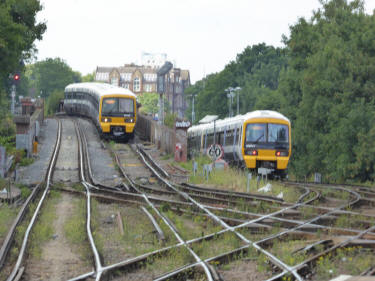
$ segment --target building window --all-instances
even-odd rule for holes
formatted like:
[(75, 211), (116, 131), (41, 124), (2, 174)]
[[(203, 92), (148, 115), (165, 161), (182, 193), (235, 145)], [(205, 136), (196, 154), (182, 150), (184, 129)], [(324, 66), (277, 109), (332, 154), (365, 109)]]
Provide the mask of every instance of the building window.
[(133, 85), (133, 91), (138, 92), (140, 91), (140, 81), (139, 77), (135, 77), (137, 78), (134, 78)]
[(109, 73), (97, 72), (96, 75), (96, 79), (94, 80), (101, 81), (108, 81), (109, 77)]
[(131, 79), (132, 73), (121, 73), (120, 75), (123, 80), (126, 81), (131, 81)]
[(112, 78), (111, 79), (111, 84), (115, 86), (118, 86), (118, 78), (114, 77)]
[(145, 91), (147, 92), (151, 92), (152, 90), (152, 85), (150, 84), (145, 84), (144, 87), (145, 87)]
[(129, 84), (127, 83), (126, 82), (123, 86), (124, 88), (129, 89)]

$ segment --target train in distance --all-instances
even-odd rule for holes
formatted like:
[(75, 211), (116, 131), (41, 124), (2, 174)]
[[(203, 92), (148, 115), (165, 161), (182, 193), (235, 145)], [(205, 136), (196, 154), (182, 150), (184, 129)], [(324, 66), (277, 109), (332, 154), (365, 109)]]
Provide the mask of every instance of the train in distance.
[(287, 168), (291, 153), (291, 125), (290, 120), (279, 112), (266, 110), (257, 110), (246, 114), (220, 120), (206, 124), (202, 124), (190, 127), (187, 132), (188, 136), (188, 153), (190, 158), (200, 153), (204, 155), (211, 144), (218, 144), (222, 146), (224, 159), (229, 162), (249, 169), (257, 173), (261, 167), (271, 174), (284, 178), (287, 174)]
[(137, 119), (137, 108), (136, 95), (128, 89), (118, 87), (105, 83), (87, 82), (85, 83), (76, 83), (66, 86), (64, 94), (64, 106), (65, 112), (69, 115), (80, 115), (90, 118), (96, 126), (102, 137), (116, 139), (132, 139), (134, 135), (135, 124)]

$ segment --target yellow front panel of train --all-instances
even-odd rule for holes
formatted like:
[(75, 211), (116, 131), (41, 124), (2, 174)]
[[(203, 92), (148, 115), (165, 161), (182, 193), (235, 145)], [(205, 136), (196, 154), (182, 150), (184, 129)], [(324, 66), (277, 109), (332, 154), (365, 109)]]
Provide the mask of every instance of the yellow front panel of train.
[(258, 118), (256, 119), (252, 119), (251, 121), (245, 122), (244, 127), (245, 129), (247, 124), (266, 124), (271, 123), (276, 124), (280, 124), (288, 126), (288, 131), (289, 147), (287, 152), (288, 156), (276, 156), (277, 151), (274, 149), (263, 149), (257, 147), (256, 142), (254, 145), (254, 149), (250, 148), (250, 155), (245, 153), (244, 141), (246, 137), (244, 129), (243, 134), (242, 152), (244, 156), (244, 160), (247, 168), (253, 169), (257, 168), (257, 161), (267, 161), (276, 163), (276, 169), (283, 170), (287, 168), (289, 159), (291, 154), (291, 141), (290, 123), (283, 120), (277, 120), (269, 118)]
[(104, 133), (110, 133), (111, 131), (111, 126), (120, 126), (125, 127), (125, 132), (128, 133), (132, 133), (134, 129), (135, 125), (135, 123), (125, 122), (125, 121), (124, 117), (113, 117), (107, 118), (107, 122), (103, 122), (106, 118), (102, 117), (102, 122), (100, 122), (103, 134)]

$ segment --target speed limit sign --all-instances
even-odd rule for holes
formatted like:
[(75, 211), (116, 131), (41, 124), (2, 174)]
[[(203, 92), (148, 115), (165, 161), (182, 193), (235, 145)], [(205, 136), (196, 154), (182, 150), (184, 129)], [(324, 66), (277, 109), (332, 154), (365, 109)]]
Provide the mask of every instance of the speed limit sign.
[(222, 158), (224, 153), (223, 148), (220, 144), (212, 144), (207, 151), (208, 156), (215, 161), (216, 160), (218, 160)]

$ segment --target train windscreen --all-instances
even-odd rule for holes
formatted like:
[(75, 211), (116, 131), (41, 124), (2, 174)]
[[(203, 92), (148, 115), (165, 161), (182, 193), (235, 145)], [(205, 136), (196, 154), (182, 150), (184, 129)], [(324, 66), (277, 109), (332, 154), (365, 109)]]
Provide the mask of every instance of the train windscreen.
[(265, 124), (259, 123), (261, 124), (248, 124), (246, 128), (246, 142), (248, 143), (252, 143), (265, 142), (266, 138), (266, 124)]
[(134, 103), (133, 99), (127, 98), (104, 98), (103, 101), (101, 114), (103, 115), (116, 117), (117, 116), (133, 117), (134, 115)]
[(289, 136), (288, 131), (288, 127), (285, 125), (269, 123), (268, 126), (268, 142), (281, 143), (288, 143)]
[(287, 125), (268, 123), (253, 123), (247, 125), (246, 130), (246, 134), (245, 143), (272, 143), (285, 144), (289, 142), (288, 126)]

